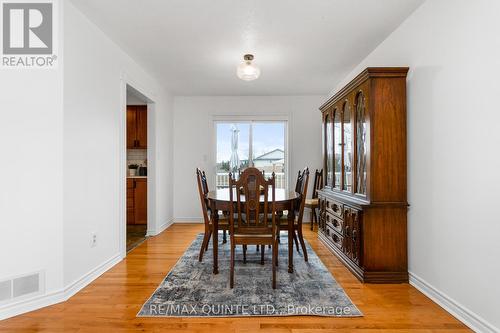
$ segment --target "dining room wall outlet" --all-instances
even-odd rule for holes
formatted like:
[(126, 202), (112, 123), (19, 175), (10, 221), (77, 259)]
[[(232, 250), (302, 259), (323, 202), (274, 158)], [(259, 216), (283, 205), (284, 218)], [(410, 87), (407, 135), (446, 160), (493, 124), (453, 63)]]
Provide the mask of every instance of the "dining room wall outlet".
[(97, 235), (94, 231), (92, 234), (91, 232), (91, 240), (90, 247), (95, 247), (97, 244)]

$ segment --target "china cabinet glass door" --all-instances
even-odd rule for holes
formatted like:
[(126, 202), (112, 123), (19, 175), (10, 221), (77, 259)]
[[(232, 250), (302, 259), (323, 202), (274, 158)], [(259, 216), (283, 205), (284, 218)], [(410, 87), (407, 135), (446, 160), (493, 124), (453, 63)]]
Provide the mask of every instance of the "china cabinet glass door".
[(340, 190), (342, 175), (342, 118), (340, 110), (336, 109), (334, 112), (334, 135), (334, 175), (335, 173), (334, 182), (334, 187)]
[(326, 160), (326, 164), (327, 184), (328, 188), (333, 186), (333, 164), (332, 166), (333, 158), (333, 141), (332, 134), (333, 136), (332, 125), (332, 119), (330, 113), (328, 112), (325, 117), (325, 128), (326, 136), (325, 134), (326, 142), (325, 146), (326, 148), (326, 154), (325, 152)]
[(366, 156), (367, 146), (366, 137), (367, 127), (365, 109), (365, 99), (363, 93), (358, 93), (356, 101), (356, 193), (366, 195), (366, 173), (367, 169), (366, 164)]
[(345, 101), (343, 109), (343, 168), (344, 172), (343, 187), (342, 189), (346, 191), (352, 191), (352, 137), (351, 114), (349, 103)]

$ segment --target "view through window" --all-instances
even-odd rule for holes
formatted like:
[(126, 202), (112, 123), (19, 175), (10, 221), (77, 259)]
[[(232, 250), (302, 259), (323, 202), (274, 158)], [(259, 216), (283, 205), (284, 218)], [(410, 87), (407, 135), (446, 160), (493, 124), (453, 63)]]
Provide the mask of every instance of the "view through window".
[(220, 188), (228, 187), (229, 171), (236, 175), (247, 167), (252, 166), (262, 170), (268, 179), (274, 171), (276, 178), (276, 188), (286, 188), (286, 177), (285, 172), (287, 155), (285, 150), (286, 122), (282, 121), (270, 121), (266, 122), (254, 121), (248, 121), (246, 122), (216, 122), (217, 147), (216, 186)]

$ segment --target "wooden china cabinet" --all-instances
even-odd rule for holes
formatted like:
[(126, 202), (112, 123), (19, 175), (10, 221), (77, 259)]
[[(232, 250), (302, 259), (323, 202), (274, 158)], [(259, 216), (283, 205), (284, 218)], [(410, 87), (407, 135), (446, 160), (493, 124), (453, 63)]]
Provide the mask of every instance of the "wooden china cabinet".
[(406, 123), (406, 76), (409, 68), (367, 68), (320, 107), (323, 123), (325, 186), (319, 193), (320, 219), (319, 238), (351, 271), (360, 281), (372, 283), (399, 283), (408, 281), (407, 258), (407, 176)]

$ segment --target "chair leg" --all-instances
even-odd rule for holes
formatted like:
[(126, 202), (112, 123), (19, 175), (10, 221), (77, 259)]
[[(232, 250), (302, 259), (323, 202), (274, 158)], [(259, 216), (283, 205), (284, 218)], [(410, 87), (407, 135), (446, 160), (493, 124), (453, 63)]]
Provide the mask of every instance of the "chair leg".
[(256, 251), (259, 252), (260, 246), (261, 245), (256, 245)]
[(299, 228), (297, 230), (299, 240), (301, 244), (302, 249), (304, 254), (304, 259), (307, 263), (308, 260), (308, 257), (306, 248), (303, 236), (302, 230), (303, 229)]
[(276, 289), (276, 272), (277, 260), (276, 251), (277, 249), (276, 242), (273, 241), (274, 244), (272, 246), (272, 270), (273, 268), (272, 275), (272, 288), (275, 289)]
[(208, 249), (208, 247), (210, 240), (210, 239), (212, 235), (212, 230), (209, 231), (209, 232), (207, 241), (205, 245), (205, 251), (209, 250)]
[(314, 227), (314, 218), (315, 212), (314, 207), (311, 208), (310, 219), (310, 230), (313, 231)]
[(294, 231), (293, 236), (293, 237), (298, 254), (299, 252), (300, 254), (300, 250), (298, 241), (297, 236)]
[(261, 265), (264, 265), (264, 259), (265, 249), (265, 245), (262, 245), (261, 248)]
[(242, 245), (243, 249), (243, 261), (246, 265), (246, 259), (247, 245)]
[(318, 218), (317, 214), (316, 207), (313, 208), (313, 213), (314, 223), (319, 226)]
[(278, 261), (279, 247), (277, 239), (274, 242), (274, 244), (276, 248), (275, 257), (276, 257), (275, 260), (275, 265), (278, 266)]
[(205, 232), (202, 243), (200, 250), (199, 257), (199, 262), (201, 262), (203, 258), (203, 255), (205, 251), (207, 244), (209, 240), (208, 234), (206, 230)]
[(231, 250), (230, 267), (230, 288), (232, 289), (234, 286), (234, 266), (235, 250), (235, 246), (232, 242), (231, 246)]
[(226, 230), (223, 230), (223, 244), (227, 243), (226, 232)]

